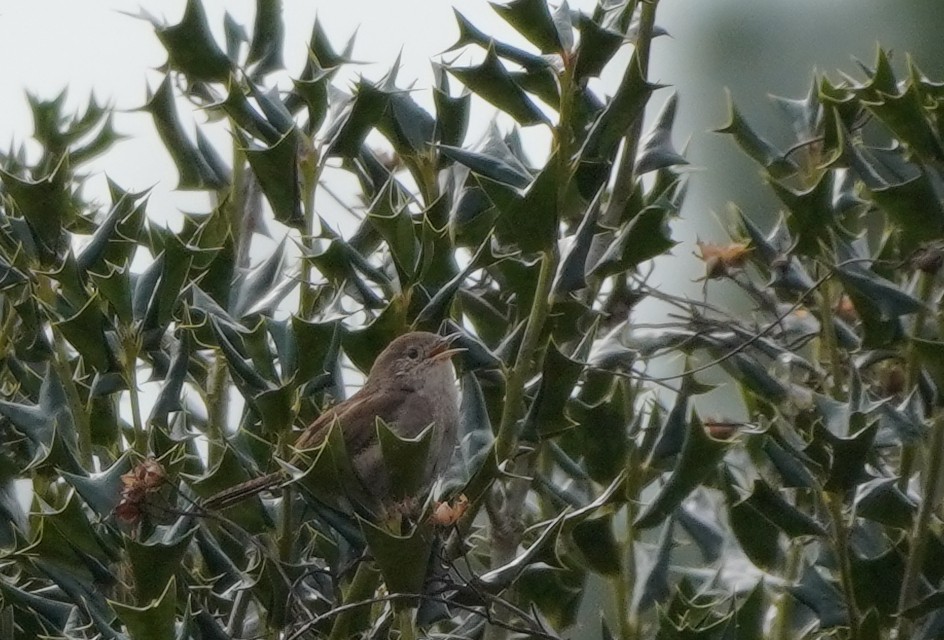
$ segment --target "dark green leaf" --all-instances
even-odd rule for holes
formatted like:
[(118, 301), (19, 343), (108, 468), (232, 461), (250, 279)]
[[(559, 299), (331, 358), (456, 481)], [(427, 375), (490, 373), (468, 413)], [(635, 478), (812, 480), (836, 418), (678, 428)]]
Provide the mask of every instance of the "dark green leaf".
[[(0, 583), (0, 593), (8, 607), (17, 607), (17, 616), (36, 616), (43, 628), (37, 627), (33, 630), (37, 637), (44, 631), (62, 631), (75, 611), (75, 605), (67, 604), (56, 599), (44, 597), (19, 588), (3, 579)], [(31, 631), (25, 619), (18, 619), (17, 624), (27, 632)]]
[(433, 96), (436, 112), (436, 139), (439, 144), (450, 146), (461, 146), (464, 140), (468, 126), (471, 97), (469, 93), (465, 92), (457, 97), (452, 97), (449, 93), (447, 77), (444, 68), (435, 64), (434, 69), (437, 75), (438, 85), (434, 90)]
[(72, 315), (53, 324), (80, 354), (87, 365), (100, 373), (111, 369), (116, 361), (105, 338), (105, 331), (107, 327), (107, 321), (102, 312), (97, 295), (92, 295), (83, 308)]
[(391, 178), (384, 186), (371, 203), (368, 212), (368, 220), (385, 240), (395, 261), (402, 285), (411, 282), (418, 266), (420, 246), (415, 231), (413, 218), (408, 207), (408, 203), (399, 189), (395, 188), (395, 183)]
[[(485, 400), (480, 384), (473, 373), (467, 372), (461, 377), (461, 387), (462, 391), (459, 411), (458, 452), (453, 464), (445, 474), (444, 493), (448, 494), (450, 490), (456, 487), (464, 487), (464, 492), (471, 501), (476, 502), (482, 490), (482, 484), (473, 484), (472, 479), (482, 475), (489, 475), (493, 478), (497, 476), (493, 448), (494, 438)], [(492, 468), (481, 472), (491, 460)]]
[(908, 145), (925, 161), (944, 160), (944, 153), (937, 133), (933, 128), (927, 116), (927, 110), (919, 91), (915, 84), (909, 83), (907, 87), (899, 93), (896, 86), (892, 93), (879, 92), (875, 100), (863, 100), (863, 104), (901, 140)]
[(382, 101), (386, 104), (383, 116), (377, 123), (378, 130), (390, 141), (396, 152), (405, 157), (422, 155), (426, 153), (429, 146), (435, 142), (434, 137), (436, 122), (430, 114), (410, 97), (409, 93), (394, 86), (396, 66), (388, 76), (382, 88), (378, 89), (368, 85), (363, 87), (360, 91), (380, 91), (383, 95)]
[(298, 166), (298, 153), (296, 132), (290, 130), (278, 142), (268, 147), (249, 146), (244, 149), (247, 159), (270, 205), (277, 220), (288, 226), (299, 227), (304, 224), (305, 218), (302, 210)]
[(606, 515), (601, 517), (586, 519), (573, 527), (572, 536), (575, 544), (581, 552), (590, 569), (604, 575), (615, 575), (619, 573), (622, 560), (620, 547), (613, 532), (612, 516)]
[(36, 245), (41, 248), (44, 262), (49, 262), (63, 250), (62, 228), (72, 223), (77, 213), (68, 182), (67, 160), (63, 157), (48, 175), (35, 180), (22, 178), (0, 169), (0, 178), (6, 191), (13, 200), (16, 208), (26, 221)]
[(764, 437), (763, 449), (779, 474), (783, 482), (783, 486), (787, 488), (804, 488), (809, 489), (816, 487), (816, 481), (809, 468), (816, 464), (801, 452), (797, 450), (782, 444), (772, 437)]
[(583, 455), (587, 474), (597, 482), (609, 482), (614, 478), (626, 467), (629, 444), (628, 427), (633, 426), (625, 411), (625, 397), (618, 388), (614, 387), (608, 396), (595, 405), (585, 405), (580, 402), (571, 403), (570, 414), (577, 423), (576, 432), (581, 442), (580, 451)]
[(831, 203), (833, 194), (832, 172), (825, 172), (814, 185), (803, 190), (796, 190), (775, 179), (769, 182), (774, 193), (784, 204), (790, 213), (786, 220), (789, 229), (796, 242), (796, 253), (811, 256), (819, 255), (820, 242), (824, 239), (830, 228), (834, 228), (834, 216)]
[(896, 478), (878, 479), (865, 483), (860, 487), (856, 497), (855, 507), (857, 516), (903, 530), (910, 530), (917, 507), (913, 500), (899, 489), (897, 477)]
[(658, 545), (650, 557), (649, 569), (646, 576), (639, 594), (637, 607), (638, 611), (646, 611), (655, 604), (665, 602), (671, 593), (668, 580), (670, 565), (669, 561), (674, 544), (673, 535), (675, 520), (671, 517), (665, 524), (660, 535)]
[(86, 475), (87, 473), (78, 462), (78, 455), (75, 428), (67, 397), (57, 374), (52, 366), (48, 365), (45, 370), (37, 404), (4, 400), (0, 399), (0, 413), (12, 423), (16, 429), (27, 437), (35, 450), (34, 463), (46, 462), (58, 468), (77, 474)]
[(249, 91), (251, 96), (259, 106), (268, 123), (282, 136), (296, 129), (293, 117), (280, 96), (280, 91), (276, 88), (264, 90), (254, 83), (249, 83)]
[(118, 503), (123, 485), (120, 477), (127, 473), (132, 467), (130, 455), (125, 454), (105, 471), (90, 477), (63, 472), (63, 478), (74, 487), (87, 505), (102, 519), (109, 517)]
[(851, 245), (837, 240), (837, 258), (845, 264), (840, 264), (836, 270), (839, 278), (850, 293), (856, 294), (853, 301), (857, 308), (867, 305), (873, 308), (882, 319), (896, 318), (900, 316), (915, 313), (924, 308), (923, 303), (906, 292), (894, 283), (880, 276), (866, 267), (865, 259)]
[(447, 50), (453, 51), (467, 44), (474, 43), (485, 49), (493, 48), (499, 57), (509, 60), (527, 70), (536, 70), (545, 68), (550, 65), (542, 56), (536, 55), (500, 41), (478, 29), (460, 13), (454, 9), (455, 16), (459, 30), (459, 40)]
[(687, 164), (686, 159), (676, 151), (671, 138), (677, 107), (678, 97), (674, 92), (663, 106), (652, 129), (643, 140), (636, 160), (636, 176), (668, 167)]
[(131, 636), (136, 640), (169, 640), (176, 637), (175, 630), (176, 596), (176, 579), (172, 575), (161, 595), (143, 606), (137, 607), (112, 601), (111, 605), (121, 620), (127, 627)]
[(340, 343), (340, 339), (338, 323), (333, 321), (321, 322), (308, 321), (293, 315), (291, 320), (296, 349), (295, 366), (288, 369), (295, 371), (296, 381), (306, 381), (321, 373), (329, 371), (336, 358)]
[(439, 148), (442, 155), (467, 167), (475, 173), (496, 182), (514, 187), (523, 188), (529, 185), (532, 181), (531, 177), (523, 167), (517, 166), (507, 159), (478, 152), (471, 151), (456, 147), (442, 145)]
[(479, 65), (467, 67), (448, 66), (447, 70), (473, 92), (503, 112), (507, 113), (521, 125), (548, 124), (548, 119), (513, 79), (498, 57), (495, 48), (490, 45), (483, 62)]
[[(156, 128), (164, 146), (171, 155), (179, 173), (178, 189), (185, 190), (208, 189), (221, 189), (227, 186), (227, 176), (218, 175), (214, 167), (187, 136), (177, 114), (170, 77), (165, 77), (158, 89), (149, 99), (144, 109), (152, 115)], [(190, 4), (200, 4), (195, 0), (190, 0)]]
[(581, 160), (588, 161), (612, 158), (621, 140), (642, 115), (649, 98), (656, 86), (648, 83), (637, 59), (635, 52), (627, 67), (616, 93), (593, 123), (580, 152)]
[(167, 427), (167, 417), (170, 412), (182, 410), (181, 396), (183, 385), (188, 373), (188, 366), (190, 359), (190, 334), (185, 331), (179, 331), (170, 354), (170, 364), (161, 389), (153, 406), (148, 422), (152, 424)]
[(378, 418), (376, 426), (381, 453), (394, 495), (405, 498), (417, 495), (423, 487), (423, 482), (426, 476), (434, 427), (432, 423), (415, 437), (402, 437)]
[(622, 227), (595, 264), (589, 268), (588, 273), (598, 277), (603, 277), (628, 271), (645, 261), (666, 253), (677, 243), (671, 239), (671, 234), (668, 224), (669, 211), (649, 206)]
[(0, 292), (26, 283), (28, 279), (24, 273), (14, 267), (0, 255)]
[(586, 278), (587, 262), (593, 239), (600, 229), (597, 223), (601, 200), (605, 191), (601, 188), (593, 199), (583, 217), (576, 231), (572, 236), (572, 241), (561, 259), (552, 287), (555, 295), (560, 296), (583, 288), (587, 286)]
[(681, 452), (688, 437), (688, 433), (693, 426), (689, 419), (690, 398), (694, 389), (694, 380), (690, 373), (684, 378), (680, 391), (675, 398), (674, 403), (664, 424), (659, 427), (658, 436), (651, 452), (645, 452), (648, 456), (648, 465), (659, 466), (666, 460)]
[(507, 4), (491, 3), (492, 9), (540, 50), (542, 54), (560, 53), (564, 50), (561, 38), (547, 4), (544, 0), (513, 0)]
[(714, 514), (703, 512), (697, 512), (693, 509), (684, 508), (677, 511), (677, 519), (679, 524), (692, 539), (701, 552), (705, 563), (713, 563), (719, 560), (725, 552), (725, 541), (728, 536), (726, 531), (715, 521)]
[(398, 535), (383, 529), (363, 519), (358, 519), (369, 548), (381, 571), (388, 590), (392, 593), (421, 593), (423, 584), (431, 557), (433, 533), (428, 525), (418, 525), (407, 535)]
[(209, 28), (205, 11), (200, 0), (188, 0), (183, 18), (177, 25), (163, 27), (156, 29), (157, 36), (167, 50), (171, 66), (182, 72), (193, 81), (226, 81), (232, 70), (232, 63), (214, 40)]
[(755, 566), (765, 570), (775, 570), (781, 557), (781, 550), (778, 527), (760, 512), (749, 496), (742, 496), (729, 480), (725, 486), (726, 503), (728, 507), (728, 518), (734, 535), (745, 554)]
[(848, 625), (848, 616), (846, 607), (841, 594), (833, 581), (827, 579), (822, 576), (816, 566), (806, 566), (798, 583), (788, 588), (789, 592), (800, 602), (810, 608), (818, 616), (821, 628), (826, 629)]
[(122, 264), (131, 257), (135, 247), (134, 239), (142, 227), (145, 213), (145, 201), (138, 204), (130, 194), (123, 194), (113, 206), (88, 243), (78, 255), (76, 261), (78, 269), (83, 272), (87, 271), (98, 265), (103, 258), (115, 264)]
[(353, 47), (353, 37), (348, 43), (343, 52), (338, 54), (331, 45), (321, 22), (316, 18), (313, 26), (308, 48), (313, 61), (308, 64), (302, 74), (302, 79), (311, 79), (312, 68), (312, 62), (320, 68), (330, 70), (350, 61), (350, 52)]
[(798, 169), (794, 162), (769, 142), (754, 131), (743, 118), (740, 113), (734, 106), (729, 94), (729, 122), (716, 132), (731, 134), (741, 149), (770, 173), (775, 178), (782, 178), (795, 173)]
[(825, 528), (808, 514), (800, 510), (792, 504), (779, 492), (762, 480), (758, 479), (754, 481), (752, 492), (746, 500), (760, 515), (770, 521), (790, 537), (807, 536), (824, 536), (828, 533)]
[(813, 447), (820, 446), (828, 447), (830, 454), (829, 475), (823, 489), (837, 493), (842, 493), (869, 479), (865, 466), (871, 451), (878, 424), (874, 422), (846, 438), (836, 436), (818, 423), (815, 426)]
[(226, 54), (229, 59), (233, 60), (237, 59), (241, 46), (249, 42), (249, 36), (244, 26), (238, 22), (227, 10), (224, 14), (224, 32), (226, 47)]
[(653, 500), (642, 509), (635, 522), (635, 526), (646, 529), (657, 525), (674, 512), (684, 499), (712, 473), (729, 445), (729, 443), (715, 440), (709, 437), (700, 420), (694, 417), (675, 468)]
[(565, 413), (565, 408), (583, 369), (583, 364), (561, 353), (557, 345), (551, 342), (545, 352), (541, 382), (535, 397), (530, 406), (522, 428), (521, 438), (528, 441), (553, 437), (575, 426), (576, 422)]
[(932, 179), (928, 173), (922, 169), (920, 174), (910, 179), (881, 186), (871, 186), (870, 190), (875, 202), (887, 213), (894, 222), (902, 240), (902, 254), (913, 250), (930, 237), (939, 237), (944, 231), (944, 206), (934, 187)]
[(239, 330), (223, 318), (211, 316), (209, 320), (218, 344), (226, 358), (232, 374), (250, 390), (260, 392), (272, 389), (272, 384), (263, 377), (258, 371), (250, 358), (246, 356), (242, 337)]
[[(293, 81), (294, 87), (294, 94), (300, 97), (308, 107), (309, 118), (306, 127), (306, 132), (313, 135), (321, 126), (328, 111), (328, 85), (329, 73), (321, 70), (313, 79), (307, 80), (298, 79)], [(291, 109), (291, 95), (286, 100), (286, 107)]]
[(385, 93), (378, 91), (370, 84), (362, 79), (358, 85), (354, 96), (345, 108), (331, 125), (327, 136), (330, 141), (330, 153), (345, 158), (355, 158), (359, 153), (366, 137), (370, 130), (378, 125), (387, 106), (387, 97)]
[[(221, 109), (241, 129), (249, 134), (254, 138), (260, 140), (269, 145), (274, 145), (285, 135), (290, 127), (281, 130), (276, 124), (272, 122), (251, 103), (244, 87), (240, 83), (233, 82), (229, 84), (226, 98), (220, 102), (210, 105), (210, 109)], [(257, 91), (254, 85), (251, 85), (251, 91)]]
[[(561, 165), (557, 160), (556, 155), (552, 154), (543, 169), (531, 183), (522, 198), (516, 198), (510, 206), (500, 207), (500, 214), (497, 220), (496, 229), (500, 237), (514, 242), (522, 251), (533, 252), (545, 250), (556, 241), (559, 231), (559, 221), (567, 212), (560, 209), (567, 205), (562, 197), (562, 185), (568, 184), (567, 176), (561, 174)], [(565, 191), (568, 196), (574, 195)]]
[(160, 597), (169, 581), (175, 574), (187, 551), (196, 529), (193, 525), (188, 528), (177, 526), (170, 528), (159, 527), (145, 540), (129, 540), (126, 548), (134, 581), (135, 592), (138, 602), (150, 602)]
[(253, 70), (254, 75), (260, 76), (283, 68), (282, 56), (284, 33), (284, 27), (282, 17), (282, 0), (257, 0), (252, 40), (246, 62), (247, 66), (257, 64)]
[(577, 60), (574, 73), (575, 77), (578, 81), (583, 78), (599, 76), (605, 66), (624, 43), (623, 36), (602, 26), (593, 19), (581, 13), (578, 19), (577, 27), (580, 32), (580, 40), (577, 50)]
[(237, 318), (241, 318), (269, 310), (281, 299), (272, 295), (277, 293), (283, 296), (287, 293), (284, 273), (285, 251), (285, 240), (282, 240), (265, 260), (244, 274), (240, 274), (230, 305), (231, 314)]
[(93, 633), (98, 633), (107, 638), (116, 638), (113, 626), (115, 614), (103, 597), (101, 588), (88, 580), (80, 579), (69, 569), (48, 561), (43, 556), (34, 560), (35, 566), (42, 575), (55, 583), (67, 596), (73, 602), (82, 603), (82, 610), (92, 621), (94, 628)]

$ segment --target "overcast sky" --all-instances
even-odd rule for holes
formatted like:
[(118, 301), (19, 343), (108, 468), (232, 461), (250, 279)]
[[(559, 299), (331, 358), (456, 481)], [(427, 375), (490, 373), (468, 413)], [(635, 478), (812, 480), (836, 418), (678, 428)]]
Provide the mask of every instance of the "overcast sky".
[[(166, 61), (166, 55), (149, 22), (129, 16), (143, 10), (174, 25), (182, 15), (186, 0), (2, 0), (0, 8), (0, 146), (27, 143), (32, 127), (25, 91), (50, 99), (68, 87), (67, 111), (81, 110), (91, 94), (101, 101), (110, 101), (118, 110), (116, 129), (130, 137), (94, 163), (98, 175), (90, 184), (93, 193), (105, 193), (105, 174), (127, 189), (153, 189), (149, 214), (174, 226), (176, 209), (199, 209), (201, 200), (192, 194), (173, 194), (177, 173), (155, 134), (149, 115), (132, 111), (146, 102), (147, 87), (156, 87), (163, 75), (154, 70)], [(414, 82), (424, 90), (432, 83), (430, 62), (455, 42), (458, 33), (453, 15), (453, 4), (485, 31), (500, 38), (514, 33), (482, 0), (463, 0), (453, 3), (443, 0), (359, 0), (316, 2), (308, 0), (287, 0), (282, 4), (285, 18), (285, 61), (290, 75), (299, 73), (304, 63), (311, 27), (317, 14), (334, 45), (339, 48), (356, 33), (354, 57), (363, 64), (350, 70), (374, 79), (383, 76), (399, 55), (401, 59), (400, 86)], [(224, 8), (251, 33), (255, 2), (251, 0), (204, 0), (210, 24), (221, 43)], [(593, 0), (575, 0), (570, 7), (592, 9)], [(226, 145), (225, 133), (218, 127), (215, 139)], [(488, 117), (479, 111), (478, 128), (483, 129)], [(421, 102), (429, 101), (429, 91), (416, 95)], [(536, 140), (547, 132), (530, 132)], [(182, 119), (186, 123), (191, 116), (185, 113)]]

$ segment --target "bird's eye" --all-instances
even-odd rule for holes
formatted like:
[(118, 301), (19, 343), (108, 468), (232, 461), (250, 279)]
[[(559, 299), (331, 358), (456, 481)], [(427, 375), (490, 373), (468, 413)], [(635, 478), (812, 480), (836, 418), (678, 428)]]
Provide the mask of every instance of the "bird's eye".
[(407, 350), (406, 354), (409, 359), (416, 360), (419, 356), (419, 352), (417, 348), (413, 347), (412, 347)]

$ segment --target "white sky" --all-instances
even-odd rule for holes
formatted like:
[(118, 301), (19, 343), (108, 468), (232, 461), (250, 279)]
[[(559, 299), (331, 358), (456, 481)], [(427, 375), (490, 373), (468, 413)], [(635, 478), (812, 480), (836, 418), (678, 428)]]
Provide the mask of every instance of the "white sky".
[[(128, 16), (143, 10), (174, 25), (182, 15), (186, 0), (1, 0), (0, 9), (0, 96), (0, 148), (9, 148), (9, 141), (30, 146), (31, 118), (24, 92), (50, 98), (68, 87), (67, 112), (83, 110), (90, 95), (113, 104), (119, 111), (115, 121), (118, 132), (131, 136), (96, 161), (93, 168), (98, 174), (91, 183), (92, 195), (105, 193), (105, 174), (130, 191), (154, 187), (148, 212), (154, 218), (175, 225), (177, 209), (205, 210), (204, 200), (191, 194), (173, 193), (177, 173), (156, 135), (148, 114), (133, 111), (145, 103), (147, 87), (155, 88), (163, 76), (156, 70), (167, 58), (149, 22)], [(421, 103), (430, 103), (428, 88), (432, 81), (430, 61), (454, 43), (458, 34), (453, 15), (454, 4), (479, 27), (498, 38), (516, 35), (482, 0), (463, 0), (451, 3), (445, 0), (368, 0), (313, 2), (309, 0), (285, 0), (285, 60), (289, 75), (297, 75), (304, 64), (311, 27), (317, 14), (337, 50), (356, 32), (354, 58), (366, 63), (350, 70), (376, 80), (386, 73), (399, 54), (402, 63), (397, 82), (403, 87), (415, 80), (421, 90), (416, 97)], [(209, 22), (221, 44), (224, 9), (251, 33), (255, 2), (251, 0), (203, 0)], [(222, 145), (229, 143), (224, 130), (218, 126), (210, 137)], [(482, 131), (489, 118), (481, 109), (473, 126)], [(571, 7), (592, 9), (593, 0), (570, 1)], [(548, 132), (528, 131), (535, 144)], [(193, 116), (182, 109), (182, 121), (186, 126)]]

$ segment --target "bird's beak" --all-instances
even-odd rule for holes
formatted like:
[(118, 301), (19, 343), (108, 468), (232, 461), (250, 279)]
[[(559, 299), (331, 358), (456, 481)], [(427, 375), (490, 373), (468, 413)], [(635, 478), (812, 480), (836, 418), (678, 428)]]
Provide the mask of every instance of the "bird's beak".
[(450, 348), (451, 344), (463, 334), (457, 332), (443, 337), (433, 346), (428, 355), (430, 360), (436, 361), (448, 359), (457, 354), (467, 350), (464, 348)]

